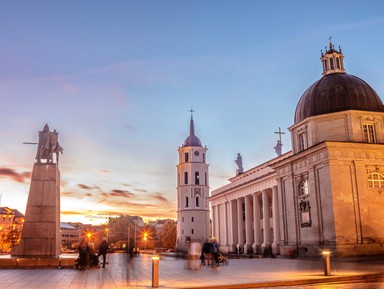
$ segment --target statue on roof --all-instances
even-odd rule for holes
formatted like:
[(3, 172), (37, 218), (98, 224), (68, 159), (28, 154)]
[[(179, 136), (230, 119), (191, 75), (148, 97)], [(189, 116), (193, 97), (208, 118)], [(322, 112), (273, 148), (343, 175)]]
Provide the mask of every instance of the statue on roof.
[(239, 152), (237, 155), (237, 159), (235, 161), (236, 165), (237, 163), (236, 175), (243, 173), (242, 158)]
[(53, 162), (53, 154), (56, 154), (56, 162), (58, 165), (59, 161), (59, 153), (63, 153), (63, 148), (60, 144), (58, 140), (58, 133), (55, 129), (52, 133), (49, 129), (49, 127), (46, 123), (42, 131), (39, 131), (39, 139), (37, 151), (36, 156), (37, 163), (40, 164), (42, 159), (46, 159), (46, 163), (48, 164), (52, 164)]
[(277, 143), (275, 147), (274, 148), (275, 151), (278, 156), (280, 156), (282, 153), (282, 146), (283, 146), (280, 140), (277, 140)]

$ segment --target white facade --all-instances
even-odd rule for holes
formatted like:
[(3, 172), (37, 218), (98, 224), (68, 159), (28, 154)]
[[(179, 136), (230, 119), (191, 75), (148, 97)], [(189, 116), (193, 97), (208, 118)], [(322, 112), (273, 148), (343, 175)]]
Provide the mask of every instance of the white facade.
[(208, 165), (206, 162), (206, 154), (207, 148), (202, 146), (199, 139), (194, 135), (194, 124), (193, 119), (191, 116), (190, 127), (190, 133), (182, 147), (178, 148), (179, 158), (179, 162), (177, 166), (177, 240), (176, 248), (180, 251), (186, 251), (191, 241), (198, 241), (202, 242), (206, 239), (210, 237), (210, 228), (209, 205), (208, 201), (209, 193), (209, 184)]
[(320, 256), (321, 250), (326, 249), (332, 251), (333, 256), (371, 255), (384, 253), (384, 196), (384, 106), (376, 93), (367, 83), (355, 76), (346, 74), (341, 49), (335, 50), (331, 42), (330, 49), (322, 54), (323, 77), (308, 88), (298, 102), (295, 114), (295, 122), (289, 129), (291, 135), (292, 151), (268, 161), (230, 179), (230, 183), (213, 191), (210, 200), (212, 208), (213, 234), (218, 237), (221, 250), (227, 252), (240, 252), (246, 254), (270, 254), (288, 256)]

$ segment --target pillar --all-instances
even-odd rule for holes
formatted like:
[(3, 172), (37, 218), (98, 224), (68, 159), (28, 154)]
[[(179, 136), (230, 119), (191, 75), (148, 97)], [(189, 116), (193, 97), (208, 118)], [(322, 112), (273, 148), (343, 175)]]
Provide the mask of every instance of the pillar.
[(275, 185), (272, 189), (272, 199), (273, 219), (273, 223), (274, 241), (272, 245), (272, 252), (275, 256), (276, 255), (280, 253), (279, 247), (280, 241), (280, 231), (279, 212), (278, 193), (278, 189)]
[(253, 209), (254, 223), (253, 221), (254, 229), (253, 227), (254, 233), (254, 242), (252, 246), (254, 255), (255, 254), (261, 254), (261, 235), (260, 216), (260, 204), (259, 200), (258, 195), (257, 193), (253, 193)]
[(251, 195), (247, 195), (244, 200), (245, 202), (245, 240), (244, 253), (247, 254), (252, 254), (253, 234), (253, 223), (252, 208), (252, 204)]
[(264, 236), (263, 234), (264, 239), (264, 243), (262, 245), (262, 251), (264, 255), (269, 255), (270, 251), (271, 242), (270, 237), (270, 225), (269, 220), (270, 210), (268, 196), (268, 190), (266, 189), (262, 191), (262, 199), (263, 205), (262, 203), (263, 209), (263, 230)]

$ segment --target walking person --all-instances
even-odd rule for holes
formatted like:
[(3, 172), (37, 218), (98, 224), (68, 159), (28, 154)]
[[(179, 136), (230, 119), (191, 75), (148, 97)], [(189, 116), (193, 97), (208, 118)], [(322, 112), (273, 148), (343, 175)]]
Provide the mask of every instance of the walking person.
[(106, 237), (105, 236), (102, 240), (102, 242), (99, 247), (99, 251), (97, 256), (98, 258), (101, 254), (103, 257), (102, 269), (103, 268), (105, 268), (106, 261), (106, 257), (108, 249), (108, 245)]

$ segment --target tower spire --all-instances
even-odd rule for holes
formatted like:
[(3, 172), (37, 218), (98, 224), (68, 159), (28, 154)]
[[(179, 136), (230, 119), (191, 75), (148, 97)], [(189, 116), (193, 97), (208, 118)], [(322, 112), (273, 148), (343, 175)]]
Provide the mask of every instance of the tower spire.
[(190, 135), (195, 135), (194, 127), (193, 116), (193, 112), (195, 112), (191, 106), (191, 109), (189, 110), (191, 113), (190, 128)]

